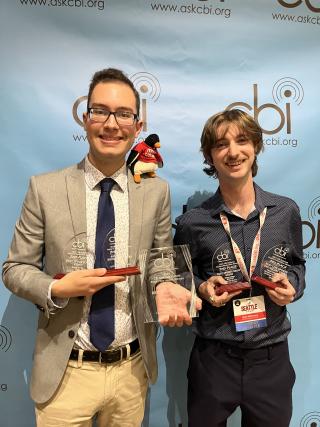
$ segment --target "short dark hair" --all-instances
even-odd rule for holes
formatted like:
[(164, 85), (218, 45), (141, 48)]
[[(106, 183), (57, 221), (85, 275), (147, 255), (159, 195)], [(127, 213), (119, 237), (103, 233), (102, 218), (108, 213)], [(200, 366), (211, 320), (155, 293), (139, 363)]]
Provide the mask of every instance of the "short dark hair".
[(112, 68), (109, 68), (98, 71), (94, 74), (90, 83), (87, 100), (87, 110), (89, 106), (92, 93), (95, 87), (100, 83), (105, 83), (112, 82), (116, 81), (121, 82), (129, 86), (132, 90), (134, 94), (136, 101), (137, 114), (139, 117), (140, 107), (140, 99), (139, 94), (131, 80), (120, 70)]
[(239, 127), (244, 133), (253, 143), (256, 155), (252, 168), (252, 177), (256, 176), (258, 168), (257, 161), (257, 156), (263, 149), (262, 129), (252, 116), (245, 112), (239, 109), (231, 109), (216, 114), (210, 117), (205, 124), (201, 137), (201, 151), (204, 156), (204, 164), (209, 165), (202, 170), (210, 176), (217, 178), (217, 173), (216, 169), (212, 163), (211, 156), (211, 151), (217, 142), (217, 129), (223, 124), (227, 125), (226, 130), (227, 131), (228, 125), (233, 124)]

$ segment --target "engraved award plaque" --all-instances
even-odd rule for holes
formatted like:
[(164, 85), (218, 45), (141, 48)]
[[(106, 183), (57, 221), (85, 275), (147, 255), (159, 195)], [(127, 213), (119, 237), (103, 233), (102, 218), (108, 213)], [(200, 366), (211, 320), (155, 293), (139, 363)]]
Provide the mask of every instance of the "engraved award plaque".
[(54, 279), (61, 279), (64, 275), (73, 271), (81, 270), (87, 268), (87, 237), (86, 233), (81, 233), (71, 238), (66, 245), (63, 252), (63, 257), (61, 261), (61, 272), (57, 273), (54, 277)]
[(251, 289), (251, 285), (244, 280), (243, 276), (233, 252), (228, 243), (227, 243), (220, 246), (215, 252), (212, 257), (212, 267), (213, 275), (222, 276), (229, 284), (216, 286), (215, 291), (216, 295), (220, 295), (226, 292), (230, 293), (235, 292), (241, 290)]
[(156, 286), (163, 282), (168, 282), (172, 284), (177, 284), (190, 291), (191, 297), (187, 307), (190, 317), (197, 317), (196, 302), (196, 293), (192, 268), (192, 261), (188, 245), (179, 245), (170, 247), (156, 248), (141, 251), (139, 257), (139, 264), (141, 272), (141, 281), (143, 289), (145, 316), (145, 323), (158, 322), (158, 315), (156, 303)]
[[(140, 274), (140, 271), (138, 267), (129, 263), (128, 254), (129, 249), (127, 245), (119, 243), (119, 250), (115, 251), (116, 243), (114, 236), (107, 235), (103, 242), (102, 261), (102, 265), (105, 265), (107, 269), (105, 276), (124, 276)], [(88, 241), (88, 237), (86, 233), (80, 233), (69, 240), (64, 249), (63, 254), (63, 258), (61, 262), (61, 271), (54, 276), (54, 279), (61, 279), (66, 274), (78, 270), (87, 269)], [(94, 257), (91, 250), (91, 255)]]
[(115, 234), (113, 229), (113, 232), (108, 233), (106, 237), (103, 242), (103, 262), (107, 267), (107, 271), (105, 276), (124, 276), (135, 275), (140, 274), (140, 270), (137, 266), (132, 264), (129, 255), (129, 247), (128, 242), (122, 241), (119, 239), (116, 240)]
[(277, 287), (281, 287), (281, 284), (276, 282), (272, 282), (272, 278), (275, 273), (282, 273), (287, 274), (289, 267), (291, 264), (291, 258), (290, 245), (285, 243), (281, 243), (270, 248), (263, 257), (260, 270), (260, 275), (253, 275), (251, 278), (252, 281), (270, 289), (274, 289)]

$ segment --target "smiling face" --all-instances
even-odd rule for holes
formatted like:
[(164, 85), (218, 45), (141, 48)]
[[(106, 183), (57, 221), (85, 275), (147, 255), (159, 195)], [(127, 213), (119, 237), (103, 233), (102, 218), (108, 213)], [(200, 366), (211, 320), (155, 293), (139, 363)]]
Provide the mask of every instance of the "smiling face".
[[(90, 146), (89, 153), (89, 159), (94, 166), (106, 175), (110, 175), (116, 171), (124, 164), (126, 154), (130, 150), (135, 139), (139, 134), (142, 127), (142, 121), (135, 121), (133, 125), (123, 125), (119, 126), (115, 119), (114, 115), (110, 115), (107, 121), (103, 123), (99, 123), (91, 120), (87, 113), (83, 114), (84, 127), (87, 133), (87, 138)], [(125, 83), (118, 81), (112, 81), (114, 82), (98, 83), (93, 90), (90, 99), (90, 107), (98, 107), (112, 112), (121, 111), (128, 111), (137, 114), (136, 107), (136, 98), (131, 88)]]
[(245, 182), (252, 179), (252, 166), (254, 162), (256, 153), (253, 142), (248, 137), (241, 128), (234, 124), (230, 124), (226, 123), (219, 126), (217, 130), (217, 139), (215, 144), (210, 153), (211, 155), (211, 160), (216, 170), (220, 183), (228, 183)]

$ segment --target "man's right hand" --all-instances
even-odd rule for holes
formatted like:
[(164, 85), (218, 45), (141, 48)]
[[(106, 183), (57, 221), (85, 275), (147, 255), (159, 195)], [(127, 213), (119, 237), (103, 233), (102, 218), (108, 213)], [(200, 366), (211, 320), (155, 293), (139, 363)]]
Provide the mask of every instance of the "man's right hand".
[(124, 276), (103, 276), (106, 272), (106, 268), (95, 268), (97, 269), (78, 270), (67, 274), (62, 278), (53, 283), (51, 290), (51, 297), (62, 298), (66, 298), (82, 296), (91, 296), (98, 291), (108, 285), (126, 280)]
[[(156, 301), (159, 323), (164, 326), (174, 327), (175, 326), (180, 327), (184, 325), (192, 325), (192, 319), (189, 314), (187, 307), (188, 303), (190, 303), (192, 295), (190, 291), (178, 284), (170, 282), (162, 282), (157, 285), (156, 290)], [(200, 310), (202, 306), (202, 302), (200, 298), (196, 297), (195, 305), (197, 310)]]
[(231, 300), (234, 296), (238, 295), (243, 291), (238, 291), (230, 293), (226, 292), (219, 296), (215, 295), (215, 286), (229, 283), (221, 276), (212, 276), (205, 282), (201, 283), (198, 289), (198, 292), (202, 298), (208, 301), (212, 306), (217, 307), (221, 307)]

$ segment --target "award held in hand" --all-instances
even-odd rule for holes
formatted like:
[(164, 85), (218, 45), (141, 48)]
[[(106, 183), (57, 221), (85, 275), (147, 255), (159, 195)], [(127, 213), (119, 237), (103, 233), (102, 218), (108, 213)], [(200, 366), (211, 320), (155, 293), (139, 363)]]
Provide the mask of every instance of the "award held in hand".
[(288, 269), (291, 263), (290, 245), (285, 243), (281, 243), (270, 248), (263, 257), (261, 264), (260, 275), (252, 275), (251, 281), (269, 289), (274, 289), (277, 287), (282, 287), (281, 283), (272, 281), (273, 276), (277, 273), (282, 273), (287, 275)]
[(232, 250), (228, 244), (223, 244), (216, 250), (212, 257), (212, 267), (213, 275), (222, 276), (228, 283), (224, 285), (217, 285), (215, 288), (215, 294), (218, 296), (222, 295), (225, 292), (231, 293), (239, 291), (251, 289), (251, 285), (246, 281), (243, 280), (243, 276), (240, 269)]
[(156, 248), (141, 251), (139, 257), (139, 266), (141, 270), (141, 279), (144, 302), (144, 307), (145, 323), (158, 322), (158, 315), (156, 303), (156, 288), (158, 284), (165, 282), (174, 285), (179, 285), (190, 292), (190, 301), (187, 307), (190, 317), (197, 317), (196, 302), (196, 293), (192, 268), (192, 261), (188, 245), (180, 245), (170, 247)]
[[(70, 272), (85, 269), (87, 269), (88, 243), (88, 237), (86, 233), (80, 233), (69, 240), (65, 247), (63, 254), (63, 259), (61, 263), (61, 271), (54, 276), (54, 279), (60, 279)], [(125, 255), (129, 247), (119, 244), (119, 250), (117, 250), (117, 258), (115, 257), (116, 253), (115, 248), (115, 240), (112, 236), (112, 246), (109, 241), (107, 245), (108, 236), (107, 235), (102, 244), (103, 248), (104, 265), (109, 265), (111, 260), (114, 265), (120, 265), (116, 268), (108, 268), (104, 276), (127, 276), (140, 274), (140, 269), (135, 265), (130, 265), (129, 261), (124, 260), (129, 258)]]

